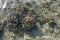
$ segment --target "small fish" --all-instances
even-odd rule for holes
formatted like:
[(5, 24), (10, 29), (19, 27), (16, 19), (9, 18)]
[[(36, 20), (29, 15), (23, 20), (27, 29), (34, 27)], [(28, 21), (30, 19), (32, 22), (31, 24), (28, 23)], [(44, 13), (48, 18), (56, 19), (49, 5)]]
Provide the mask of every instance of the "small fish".
[(4, 2), (2, 9), (0, 10), (2, 11), (6, 8), (7, 2), (7, 0), (5, 0), (5, 4)]

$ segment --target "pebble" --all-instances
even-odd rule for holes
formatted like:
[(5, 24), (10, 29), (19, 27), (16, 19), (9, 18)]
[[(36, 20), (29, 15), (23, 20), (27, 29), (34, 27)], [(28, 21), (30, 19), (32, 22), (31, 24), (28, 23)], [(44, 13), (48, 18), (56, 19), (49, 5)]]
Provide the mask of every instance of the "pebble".
[[(20, 35), (21, 37), (24, 36), (23, 38), (24, 38), (24, 40), (34, 40), (33, 37), (30, 37), (31, 34), (33, 36), (32, 33), (36, 36), (36, 39), (35, 40), (40, 40), (40, 39), (43, 40), (44, 39), (44, 40), (50, 40), (50, 38), (53, 38), (53, 37), (50, 37), (50, 35), (53, 35), (54, 34), (55, 37), (55, 33), (56, 35), (59, 33), (59, 27), (60, 27), (60, 19), (56, 19), (58, 17), (59, 18), (60, 17), (59, 10), (60, 7), (57, 8), (58, 5), (58, 1), (57, 2), (53, 2), (52, 4), (51, 0), (43, 0), (41, 2), (37, 3), (38, 0), (36, 0), (36, 4), (35, 1), (31, 2), (32, 0), (27, 0), (27, 2), (25, 3), (24, 0), (22, 0), (24, 3), (21, 2), (21, 3), (20, 2), (16, 2), (16, 0), (13, 0), (13, 1), (11, 0), (11, 1), (9, 0), (10, 2), (9, 1), (6, 7), (2, 13), (3, 14), (3, 17), (1, 17), (3, 20), (1, 21), (2, 22), (2, 24), (0, 24), (0, 32), (1, 30), (4, 30), (4, 35), (8, 36), (4, 40), (6, 39), (6, 40), (14, 40), (14, 38), (15, 36), (18, 35), (18, 39), (17, 39), (17, 37), (16, 38), (17, 40), (23, 40), (21, 38), (19, 38)], [(36, 30), (35, 28), (34, 30), (30, 30), (33, 29), (35, 26), (37, 27), (37, 29), (39, 28), (39, 30), (38, 31), (34, 31), (34, 30)], [(29, 34), (26, 33), (26, 35), (24, 35), (24, 34), (26, 31), (30, 31)], [(44, 34), (43, 37), (41, 36), (42, 38), (40, 38), (40, 34)], [(5, 29), (3, 28), (3, 26), (6, 27), (7, 26), (7, 28)], [(56, 5), (57, 4), (57, 6), (54, 7), (54, 5)], [(2, 5), (0, 6), (0, 9), (1, 9)], [(10, 31), (10, 30), (14, 30), (14, 31)], [(48, 36), (44, 36), (44, 35), (48, 35)], [(51, 9), (50, 9), (50, 6), (51, 6)], [(45, 4), (47, 4), (46, 6)], [(44, 8), (43, 6), (45, 6)], [(52, 8), (54, 9), (52, 10)], [(5, 13), (4, 15), (3, 13)], [(50, 18), (52, 18), (52, 20)], [(55, 21), (55, 19), (57, 20)], [(37, 24), (35, 25), (35, 23)], [(9, 31), (8, 33), (7, 31)], [(16, 35), (14, 33), (16, 33)], [(51, 39), (51, 40), (53, 40), (53, 39)], [(55, 1), (55, 0), (52, 0)], [(30, 1), (28, 2), (28, 1)], [(39, 4), (39, 3), (41, 3)], [(57, 3), (55, 4), (55, 3)], [(24, 5), (24, 4), (26, 4)], [(55, 11), (53, 12), (53, 11)], [(35, 18), (36, 17), (36, 19)], [(55, 17), (57, 17), (55, 18)], [(24, 25), (22, 26), (22, 25)], [(8, 28), (8, 30), (7, 29)], [(41, 31), (43, 31), (41, 32)], [(49, 33), (51, 33), (49, 34)], [(20, 0), (19, 0), (20, 1)], [(12, 1), (12, 2), (11, 1)], [(60, 2), (59, 3), (60, 3)], [(39, 5), (39, 6), (38, 6)], [(53, 8), (54, 7), (54, 8)], [(56, 8), (56, 9), (55, 8)], [(56, 11), (57, 10), (57, 11)], [(1, 13), (1, 12), (0, 13)], [(5, 12), (6, 12), (6, 13)], [(2, 16), (2, 15), (1, 15)], [(6, 17), (5, 17), (6, 16)], [(41, 18), (40, 18), (41, 17)], [(0, 19), (1, 20), (1, 19)], [(8, 26), (7, 25), (8, 25)], [(37, 25), (37, 26), (36, 26)], [(58, 26), (59, 26), (59, 27)], [(33, 32), (32, 32), (33, 31)], [(30, 33), (31, 32), (31, 33)], [(35, 33), (36, 32), (36, 33)], [(35, 33), (35, 34), (34, 33)], [(39, 36), (39, 37), (38, 37)]]

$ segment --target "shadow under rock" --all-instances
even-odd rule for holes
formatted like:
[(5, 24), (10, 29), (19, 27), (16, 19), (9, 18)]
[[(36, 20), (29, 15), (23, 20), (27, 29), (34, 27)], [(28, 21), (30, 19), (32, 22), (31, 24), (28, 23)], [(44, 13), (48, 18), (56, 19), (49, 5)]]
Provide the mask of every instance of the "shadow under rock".
[(3, 40), (4, 31), (0, 31), (0, 40)]
[(35, 37), (33, 38), (38, 37), (42, 37), (43, 35), (42, 30), (36, 27), (35, 27), (31, 28), (31, 29), (26, 31), (25, 33), (29, 35), (31, 37)]

